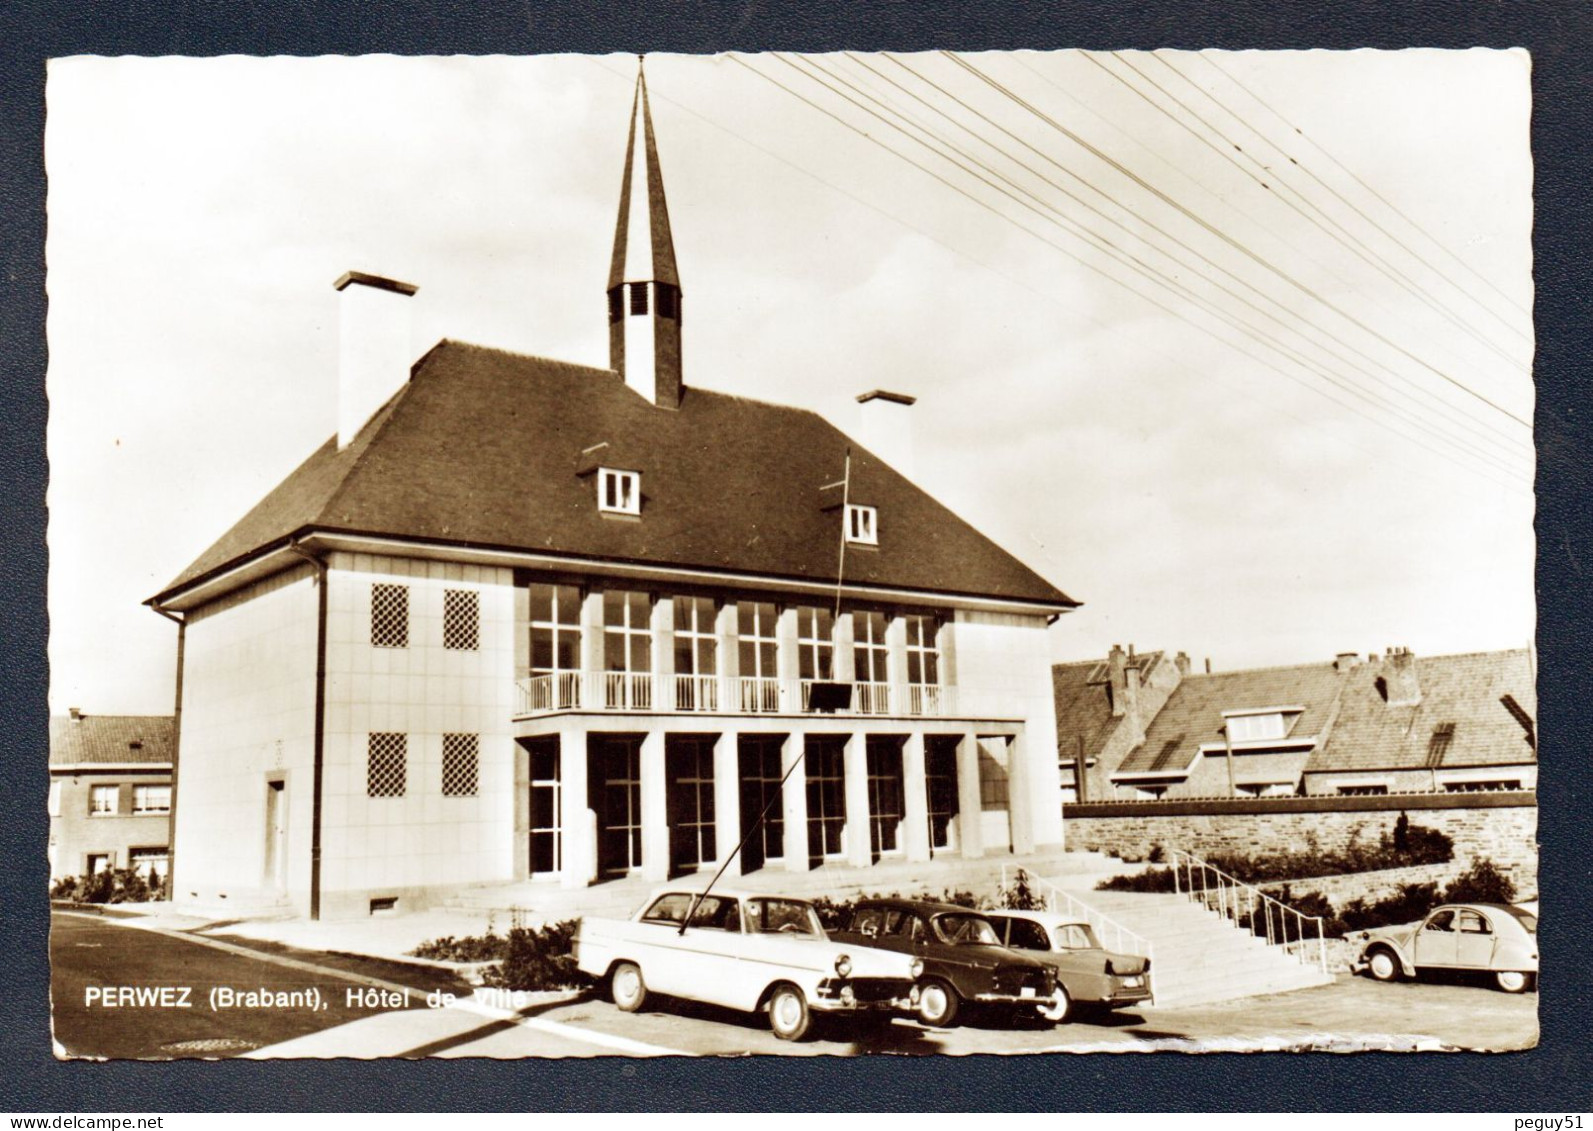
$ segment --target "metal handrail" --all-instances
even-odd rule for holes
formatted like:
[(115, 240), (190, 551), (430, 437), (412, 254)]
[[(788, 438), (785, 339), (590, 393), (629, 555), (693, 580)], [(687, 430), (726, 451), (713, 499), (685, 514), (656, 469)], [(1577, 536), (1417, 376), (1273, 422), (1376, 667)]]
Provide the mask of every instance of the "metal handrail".
[[(1323, 973), (1328, 972), (1323, 919), (1317, 916), (1307, 916), (1251, 885), (1186, 852), (1172, 850), (1171, 860), (1176, 892), (1218, 913), (1235, 925), (1265, 939), (1269, 946), (1276, 946), (1304, 965), (1317, 965)], [(1315, 924), (1315, 939), (1310, 937), (1310, 924)], [(1315, 962), (1307, 956), (1310, 949), (1315, 951)]]
[[(1089, 905), (1055, 884), (1024, 869), (1018, 868), (1030, 884), (1043, 888), (1048, 910), (1082, 919), (1092, 927), (1103, 945), (1107, 946), (1107, 933), (1111, 934), (1111, 945), (1107, 948), (1120, 953), (1140, 955), (1153, 960), (1153, 945), (1151, 941)], [(1001, 891), (1009, 890), (1007, 864), (1001, 866)], [(1059, 899), (1066, 905), (1060, 907), (1056, 905)], [(1152, 960), (1151, 969), (1154, 974), (1155, 966)]]

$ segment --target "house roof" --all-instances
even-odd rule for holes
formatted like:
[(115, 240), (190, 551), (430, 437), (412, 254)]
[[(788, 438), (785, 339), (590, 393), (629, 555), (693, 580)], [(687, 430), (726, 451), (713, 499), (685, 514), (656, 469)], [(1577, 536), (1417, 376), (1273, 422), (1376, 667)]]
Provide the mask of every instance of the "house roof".
[[(1086, 758), (1096, 757), (1124, 721), (1122, 717), (1114, 718), (1106, 689), (1109, 679), (1106, 659), (1053, 664), (1053, 684), (1056, 709), (1059, 750), (1063, 758), (1076, 755), (1079, 737), (1083, 738)], [(1143, 680), (1147, 680), (1164, 655), (1161, 650), (1138, 655)]]
[[(1507, 651), (1413, 658), (1421, 700), (1414, 706), (1389, 706), (1375, 684), (1387, 664), (1363, 664), (1348, 672), (1333, 730), (1327, 742), (1313, 753), (1306, 766), (1306, 773), (1484, 766), (1535, 761), (1536, 753), (1522, 724), (1502, 700), (1507, 695), (1529, 719), (1536, 719), (1537, 703), (1530, 657), (1525, 649)], [(1450, 738), (1434, 742), (1435, 730), (1452, 723)]]
[[(613, 372), (444, 340), (415, 364), (410, 380), (341, 452), (332, 437), (154, 599), (164, 602), (188, 586), (313, 530), (641, 564), (698, 568), (833, 583), (836, 579), (840, 499), (820, 488), (838, 479), (850, 447), (852, 502), (879, 507), (878, 548), (848, 549), (846, 583), (1038, 603), (1062, 611), (1078, 604), (815, 413), (701, 389), (687, 389), (678, 410), (655, 407)], [(641, 472), (641, 520), (608, 519), (597, 511), (589, 450), (600, 444), (599, 464)]]
[(1163, 772), (1176, 776), (1191, 768), (1203, 743), (1223, 741), (1224, 711), (1281, 707), (1305, 708), (1289, 732), (1290, 739), (1318, 735), (1330, 718), (1341, 676), (1331, 663), (1187, 675), (1169, 697), (1165, 705), (1146, 729), (1146, 740), (1118, 767), (1117, 774)]
[(83, 715), (75, 719), (69, 716), (51, 716), (49, 764), (55, 766), (102, 764), (128, 765), (132, 764), (171, 765), (174, 722), (173, 716), (107, 716)]

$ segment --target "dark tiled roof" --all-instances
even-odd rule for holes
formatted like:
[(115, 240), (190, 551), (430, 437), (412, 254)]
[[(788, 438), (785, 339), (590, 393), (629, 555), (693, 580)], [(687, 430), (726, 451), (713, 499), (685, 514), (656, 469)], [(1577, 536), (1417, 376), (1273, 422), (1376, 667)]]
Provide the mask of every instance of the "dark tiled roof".
[(173, 716), (106, 716), (84, 715), (79, 720), (66, 716), (52, 716), (50, 720), (50, 742), (49, 763), (53, 766), (85, 764), (136, 764), (169, 765), (172, 760)]
[[(1076, 603), (813, 412), (689, 388), (678, 410), (656, 408), (608, 371), (445, 341), (417, 362), (411, 379), (342, 452), (332, 438), (176, 579), (161, 597), (307, 528), (630, 562), (703, 568), (830, 582), (835, 578), (840, 517), (822, 486), (839, 478), (846, 449), (852, 447), (852, 502), (879, 507), (878, 549), (848, 550), (845, 579), (850, 583), (1029, 601), (1066, 608)], [(578, 476), (582, 450), (604, 443), (602, 463), (642, 472), (643, 515), (639, 522), (607, 519), (597, 512), (593, 475)]]
[(1202, 743), (1222, 741), (1223, 711), (1293, 705), (1305, 709), (1288, 734), (1292, 738), (1318, 735), (1331, 714), (1340, 675), (1330, 663), (1185, 676), (1147, 729), (1146, 740), (1120, 766), (1117, 773), (1139, 773), (1165, 770), (1171, 773), (1181, 772), (1192, 764)]
[[(1052, 665), (1059, 751), (1064, 758), (1077, 754), (1078, 735), (1083, 737), (1086, 757), (1096, 757), (1124, 720), (1112, 716), (1107, 691), (1107, 660), (1090, 660)], [(1161, 650), (1139, 655), (1143, 680), (1147, 679), (1165, 654)]]
[(1536, 718), (1537, 704), (1529, 656), (1525, 649), (1509, 651), (1413, 658), (1422, 699), (1416, 706), (1390, 707), (1377, 690), (1375, 680), (1386, 670), (1387, 664), (1364, 664), (1349, 672), (1335, 726), (1325, 747), (1314, 752), (1306, 767), (1306, 773), (1357, 770), (1411, 769), (1428, 767), (1435, 729), (1453, 723), (1453, 735), (1435, 766), (1450, 768), (1529, 762), (1536, 758), (1521, 723), (1500, 700), (1509, 694), (1527, 715)]

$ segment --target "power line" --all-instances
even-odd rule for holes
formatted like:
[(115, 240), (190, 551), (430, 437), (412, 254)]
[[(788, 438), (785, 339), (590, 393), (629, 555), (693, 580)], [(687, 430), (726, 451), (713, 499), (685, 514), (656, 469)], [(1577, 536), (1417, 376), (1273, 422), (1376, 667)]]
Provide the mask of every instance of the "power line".
[[(1142, 300), (1176, 318), (1188, 322), (1188, 318), (1152, 297), (1136, 290), (1102, 269), (1020, 223), (983, 200), (874, 136), (865, 129), (845, 119), (761, 71), (737, 56), (729, 55), (731, 59), (756, 75), (888, 152), (906, 162), (945, 186), (1042, 243), (1068, 256), (1109, 281), (1123, 287)], [(1442, 458), (1449, 460), (1496, 485), (1507, 489), (1521, 491), (1519, 484), (1498, 480), (1479, 467), (1470, 465), (1448, 452), (1436, 448), (1394, 427), (1389, 422), (1369, 415), (1350, 404), (1339, 400), (1291, 373), (1280, 369), (1246, 349), (1216, 334), (1209, 328), (1190, 322), (1193, 326), (1234, 350), (1347, 410)], [(811, 78), (808, 73), (776, 55), (778, 61), (784, 62), (805, 77)], [(1230, 319), (1223, 319), (1243, 332), (1243, 324), (1236, 324)], [(1000, 192), (999, 186), (989, 185)], [(1297, 414), (1287, 413), (1299, 420)], [(1361, 445), (1353, 445), (1366, 451)], [(826, 85), (825, 89), (835, 92)]]
[(1312, 288), (1300, 282), (1241, 242), (1219, 229), (1142, 178), (1126, 167), (953, 52), (942, 50), (940, 53), (1059, 132), (1180, 213), (1289, 285), (1456, 388), (1522, 426), (1531, 429), (1528, 421), (1481, 393), (1434, 366), (1331, 302)]
[[(1177, 95), (1152, 78), (1119, 51), (1113, 57), (1229, 146), (1232, 152), (1212, 142), (1124, 78), (1090, 55), (1086, 58), (1243, 173), (1291, 209), (1448, 319), (1452, 324), (1518, 371), (1529, 372), (1528, 367), (1505, 351), (1415, 279), (1407, 275), (1324, 210), (1284, 180), (1280, 173), (1262, 164), (1260, 160)], [(1151, 52), (1153, 58), (1268, 144), (1273, 144), (1253, 126), (1185, 75), (1159, 52)], [(1271, 180), (1247, 169), (1233, 155), (1239, 153)], [(1311, 208), (1315, 215), (1308, 214), (1301, 205)], [(1301, 203), (1283, 195), (1285, 190)]]
[[(916, 93), (904, 87), (854, 55), (848, 55), (853, 61), (905, 93), (1014, 163), (1089, 211), (1150, 246), (1148, 242), (1120, 221), (1097, 208), (1027, 164), (1001, 149)], [(887, 59), (968, 112), (1038, 155), (1067, 175), (1109, 202), (1113, 200), (1111, 196), (1078, 174), (968, 104), (952, 93), (893, 56), (885, 55)], [(1151, 229), (1276, 306), (1292, 319), (1294, 314), (1272, 297), (1246, 280), (1223, 267), (1204, 254), (1142, 215), (1128, 209), (1130, 214)], [(1312, 329), (1317, 330), (1362, 357), (1388, 371), (1390, 375), (1431, 399), (1441, 408), (1451, 414), (1459, 411), (1432, 391), (1411, 382), (1369, 355), (1329, 333), (1312, 325)], [(1519, 455), (1518, 450), (1501, 436), (1491, 431), (1481, 429), (1481, 423), (1461, 412), (1451, 421), (1496, 444), (1512, 455)], [(1212, 285), (1293, 333), (1303, 338), (1303, 334), (1289, 322), (1265, 311), (1243, 295), (1238, 294), (1218, 281), (1211, 280)], [(1074, 223), (1053, 206), (985, 165), (980, 166), (1004, 180), (1040, 203), (1068, 223)], [(1313, 343), (1316, 348), (1323, 349), (1336, 360), (1376, 381), (1376, 375), (1320, 343)], [(1187, 291), (1188, 287), (1157, 272), (1158, 278), (1177, 289)], [(1116, 245), (1091, 232), (1094, 238), (1101, 240), (1116, 251)], [(1465, 447), (1471, 447), (1446, 433), (1440, 433), (1447, 439), (1453, 440)], [(978, 160), (953, 147), (955, 152), (971, 160)], [(1407, 398), (1412, 395), (1395, 386)], [(1257, 336), (1252, 327), (1251, 337)], [(1168, 256), (1176, 262), (1176, 257)]]
[[(1247, 86), (1206, 52), (1194, 53), (1269, 112), (1295, 134), (1308, 143), (1362, 188), (1392, 211), (1462, 268), (1520, 313), (1529, 317), (1531, 312), (1448, 248), (1415, 220), (1389, 201), (1318, 143)], [(1348, 207), (1354, 210), (1395, 243), (1436, 273), (1442, 273), (1417, 252), (1409, 247), (1296, 160), (1298, 166)]]

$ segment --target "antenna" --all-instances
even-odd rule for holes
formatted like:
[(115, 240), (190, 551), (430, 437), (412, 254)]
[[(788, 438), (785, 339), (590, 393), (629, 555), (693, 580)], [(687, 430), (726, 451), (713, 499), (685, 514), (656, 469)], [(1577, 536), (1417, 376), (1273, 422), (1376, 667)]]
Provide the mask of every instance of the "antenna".
[(843, 504), (841, 510), (842, 521), (841, 525), (834, 616), (838, 621), (840, 614), (847, 536), (847, 524), (849, 512), (849, 487), (851, 450), (849, 445), (845, 452), (842, 486), (843, 494)]

